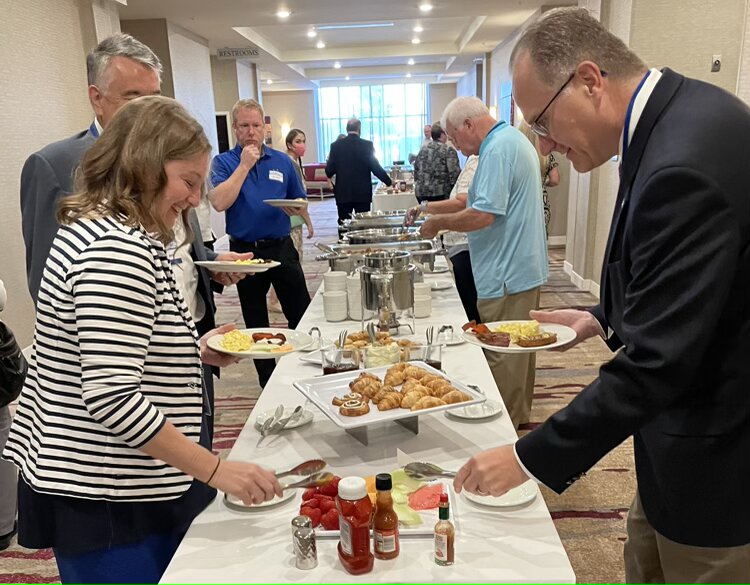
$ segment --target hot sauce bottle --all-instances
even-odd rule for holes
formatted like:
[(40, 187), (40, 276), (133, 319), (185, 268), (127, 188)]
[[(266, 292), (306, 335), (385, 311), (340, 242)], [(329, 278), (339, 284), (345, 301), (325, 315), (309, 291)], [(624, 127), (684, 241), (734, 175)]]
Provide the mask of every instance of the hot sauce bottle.
[(379, 559), (392, 559), (398, 556), (400, 550), (398, 526), (398, 518), (393, 508), (393, 502), (391, 493), (392, 485), (392, 479), (389, 473), (376, 474), (376, 486), (377, 494), (373, 522), (374, 556)]
[(363, 574), (371, 571), (374, 563), (374, 557), (371, 551), (370, 540), (370, 522), (372, 511), (372, 504), (367, 492), (366, 483), (363, 478), (350, 476), (341, 479), (338, 485), (338, 495), (336, 499), (336, 506), (339, 513), (340, 537), (338, 552), (341, 563), (350, 574)]
[(448, 494), (444, 493), (440, 495), (439, 510), (439, 520), (435, 526), (434, 532), (435, 540), (435, 563), (442, 566), (454, 565), (454, 540), (455, 532), (453, 524), (449, 521), (449, 505)]

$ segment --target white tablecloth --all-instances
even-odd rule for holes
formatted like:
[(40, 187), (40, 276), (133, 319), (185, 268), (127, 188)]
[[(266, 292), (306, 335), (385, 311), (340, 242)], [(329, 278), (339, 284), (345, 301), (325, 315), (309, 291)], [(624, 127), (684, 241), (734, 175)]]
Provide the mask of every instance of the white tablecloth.
[[(438, 567), (433, 560), (433, 541), (429, 538), (402, 538), (399, 558), (389, 561), (376, 561), (373, 572), (360, 576), (349, 575), (341, 566), (336, 552), (337, 539), (317, 539), (319, 567), (305, 572), (295, 568), (289, 522), (298, 512), (298, 498), (265, 512), (241, 513), (227, 509), (219, 496), (192, 524), (161, 582), (399, 582), (575, 582), (575, 577), (541, 494), (530, 505), (516, 510), (482, 509), (456, 494), (452, 516), (457, 526), (454, 567)], [(283, 403), (290, 407), (305, 402), (291, 382), (320, 374), (320, 367), (300, 362), (298, 353), (282, 358), (230, 454), (230, 459), (251, 461), (274, 469), (288, 468), (305, 459), (324, 458), (334, 474), (367, 476), (397, 468), (396, 449), (400, 449), (416, 460), (432, 461), (448, 469), (457, 469), (473, 452), (513, 442), (517, 436), (506, 414), (488, 421), (458, 422), (441, 413), (419, 417), (420, 434), (416, 436), (395, 423), (382, 423), (369, 428), (369, 447), (359, 443), (312, 406), (315, 416), (312, 424), (285, 432), (256, 449), (259, 434), (253, 424), (257, 414)], [(481, 349), (466, 343), (443, 349), (443, 367), (447, 374), (482, 387), (490, 400), (501, 400)], [(455, 288), (434, 292), (432, 317), (416, 320), (417, 338), (422, 340), (427, 325), (452, 324), (457, 332), (466, 318)], [(319, 290), (298, 329), (305, 332), (314, 325), (320, 327), (325, 337), (334, 338), (344, 327), (351, 332), (359, 330), (359, 322), (327, 323), (323, 316), (322, 297)], [(450, 273), (426, 276), (427, 281), (450, 279)]]
[(417, 205), (417, 200), (414, 192), (405, 192), (403, 193), (395, 193), (391, 194), (383, 193), (377, 193), (373, 195), (372, 208), (373, 211), (386, 211), (406, 209)]

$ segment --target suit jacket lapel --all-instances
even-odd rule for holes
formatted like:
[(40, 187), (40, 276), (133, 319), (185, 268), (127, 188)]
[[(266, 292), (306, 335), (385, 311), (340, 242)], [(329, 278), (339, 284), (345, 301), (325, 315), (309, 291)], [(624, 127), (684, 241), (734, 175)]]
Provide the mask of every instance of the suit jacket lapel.
[(629, 200), (632, 184), (636, 175), (649, 138), (656, 123), (682, 83), (684, 77), (665, 67), (661, 77), (648, 100), (637, 124), (625, 156), (621, 162), (621, 172), (619, 188), (603, 261), (600, 296), (600, 300), (604, 303), (605, 315), (607, 307), (607, 268), (615, 243), (619, 243), (621, 237), (622, 223)]

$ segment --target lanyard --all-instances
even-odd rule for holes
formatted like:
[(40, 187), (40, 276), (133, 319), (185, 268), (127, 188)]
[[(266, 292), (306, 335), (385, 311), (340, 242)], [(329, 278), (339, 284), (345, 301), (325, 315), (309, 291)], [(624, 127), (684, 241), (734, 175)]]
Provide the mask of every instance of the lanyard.
[(90, 132), (94, 138), (98, 138), (99, 137), (99, 133), (95, 122), (92, 122), (89, 129)]
[(650, 73), (649, 70), (644, 76), (638, 85), (629, 103), (626, 115), (623, 136), (623, 140), (622, 159), (624, 160), (628, 147), (630, 123), (632, 112), (636, 98), (644, 84)]

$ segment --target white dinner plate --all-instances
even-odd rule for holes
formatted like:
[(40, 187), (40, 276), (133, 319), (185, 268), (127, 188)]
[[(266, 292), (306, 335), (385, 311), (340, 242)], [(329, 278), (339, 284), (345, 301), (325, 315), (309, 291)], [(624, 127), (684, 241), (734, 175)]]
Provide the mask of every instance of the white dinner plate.
[(435, 266), (433, 270), (425, 270), (426, 273), (431, 274), (439, 274), (444, 273), (449, 271), (449, 267), (447, 266)]
[(482, 506), (496, 508), (509, 508), (521, 506), (530, 503), (537, 497), (538, 489), (534, 482), (530, 480), (509, 491), (501, 497), (482, 496), (464, 491), (461, 492), (468, 501)]
[(279, 266), (281, 262), (271, 261), (261, 264), (244, 264), (231, 261), (196, 261), (195, 264), (206, 268), (211, 271), (216, 272), (254, 273), (264, 272), (272, 268)]
[[(301, 416), (296, 421), (288, 423), (285, 427), (285, 429), (291, 429), (300, 427), (310, 423), (313, 419), (313, 413), (308, 410), (303, 410)], [(260, 428), (264, 422), (275, 415), (276, 409), (261, 412), (255, 419), (255, 426)], [(283, 414), (280, 418), (284, 418), (289, 417), (293, 414), (294, 408), (290, 407), (285, 409)]]
[(293, 199), (264, 199), (263, 202), (273, 207), (281, 208), (284, 207), (290, 208), (301, 209), (307, 208), (309, 202), (305, 199), (301, 200)]
[(454, 285), (453, 281), (449, 280), (438, 280), (440, 281), (435, 281), (431, 283), (431, 290), (436, 291), (448, 289), (453, 287)]
[(469, 420), (479, 420), (491, 418), (502, 414), (503, 410), (501, 402), (487, 400), (486, 402), (452, 410), (445, 412), (448, 417)]
[(235, 356), (236, 357), (242, 357), (262, 359), (273, 359), (278, 357), (282, 357), (301, 350), (310, 345), (313, 341), (311, 337), (306, 333), (280, 328), (253, 328), (239, 330), (248, 335), (255, 333), (281, 333), (286, 337), (287, 343), (291, 344), (293, 349), (285, 352), (255, 351), (251, 349), (246, 351), (230, 351), (224, 348), (221, 344), (223, 338), (222, 334), (212, 336), (207, 341), (208, 347), (218, 352)]
[(311, 364), (322, 366), (322, 357), (321, 352), (319, 349), (318, 351), (314, 351), (306, 354), (299, 357), (300, 361)]
[(261, 503), (249, 506), (243, 503), (242, 501), (235, 497), (225, 493), (223, 499), (225, 506), (235, 511), (246, 513), (254, 512), (279, 506), (295, 498), (297, 490), (293, 489), (288, 489), (283, 491), (283, 493), (281, 497), (276, 496), (272, 499)]
[[(571, 328), (565, 325), (550, 323), (540, 323), (540, 327), (542, 331), (557, 334), (557, 341), (551, 344), (538, 347), (522, 347), (513, 342), (507, 347), (495, 346), (486, 344), (479, 341), (475, 335), (468, 331), (464, 331), (463, 336), (468, 342), (487, 350), (502, 353), (531, 353), (539, 351), (552, 349), (566, 344), (574, 340), (576, 336), (576, 332)], [(501, 321), (484, 323), (491, 331), (502, 324), (519, 322), (516, 320)]]

